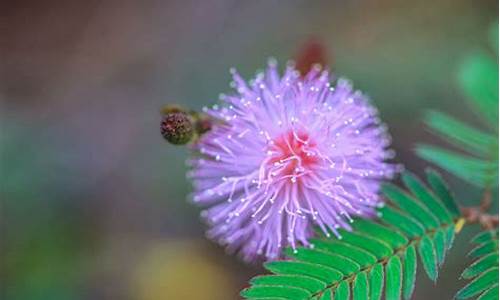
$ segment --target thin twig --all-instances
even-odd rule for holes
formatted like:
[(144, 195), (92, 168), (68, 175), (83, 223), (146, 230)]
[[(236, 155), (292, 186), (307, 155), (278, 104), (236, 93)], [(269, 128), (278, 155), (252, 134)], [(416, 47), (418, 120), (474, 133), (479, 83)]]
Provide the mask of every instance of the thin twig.
[(488, 188), (486, 188), (483, 193), (480, 203), (480, 208), (482, 212), (487, 212), (491, 206), (492, 202), (492, 194), (490, 189)]
[(461, 207), (462, 215), (467, 223), (472, 224), (478, 224), (484, 228), (490, 230), (498, 227), (499, 219), (498, 215), (494, 215), (490, 214), (484, 212), (482, 206), (476, 207)]

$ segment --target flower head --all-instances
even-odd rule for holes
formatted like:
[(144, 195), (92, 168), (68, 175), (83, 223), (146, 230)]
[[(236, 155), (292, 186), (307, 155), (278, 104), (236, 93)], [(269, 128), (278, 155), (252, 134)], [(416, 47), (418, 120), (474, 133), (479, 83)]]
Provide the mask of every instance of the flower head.
[(355, 91), (347, 80), (339, 79), (335, 86), (331, 86), (329, 73), (316, 66), (303, 78), (290, 63), (283, 76), (279, 75), (275, 61), (270, 60), (268, 69), (247, 84), (236, 71), (231, 70), (234, 81), (231, 85), (237, 90), (235, 94), (221, 96), (221, 104), (204, 111), (214, 119), (212, 129), (203, 135), (197, 143), (193, 145), (194, 157), (190, 162), (192, 169), (189, 174), (193, 181), (194, 189), (193, 201), (205, 207), (202, 216), (212, 225), (207, 235), (223, 244), (231, 251), (239, 251), (245, 260), (253, 260), (262, 256), (271, 259), (277, 258), (282, 247), (290, 245), (294, 250), (298, 244), (308, 245), (315, 224), (327, 235), (332, 232), (339, 237), (338, 228), (351, 229), (349, 224), (354, 216), (367, 217), (374, 216), (376, 207), (382, 203), (378, 193), (381, 180), (392, 177), (397, 167), (384, 161), (393, 156), (393, 152), (387, 148), (390, 143), (385, 126), (381, 125), (376, 110), (362, 93)]

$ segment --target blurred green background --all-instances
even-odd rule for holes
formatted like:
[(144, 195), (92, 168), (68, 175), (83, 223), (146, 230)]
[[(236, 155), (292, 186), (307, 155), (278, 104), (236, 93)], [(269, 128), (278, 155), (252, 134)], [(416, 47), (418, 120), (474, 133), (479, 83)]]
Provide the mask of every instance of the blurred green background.
[[(161, 1), (157, 0), (133, 1), (48, 1), (5, 2), (0, 13), (4, 24), (0, 46), (0, 151), (0, 200), (0, 299), (237, 299), (239, 291), (251, 276), (262, 272), (261, 267), (246, 265), (204, 237), (204, 226), (198, 218), (199, 210), (186, 201), (190, 186), (185, 177), (186, 148), (168, 145), (159, 134), (160, 107), (168, 103), (178, 103), (194, 109), (213, 103), (220, 93), (229, 91), (229, 67), (236, 66), (247, 79), (265, 65), (267, 57), (274, 56), (282, 63), (294, 56), (303, 43), (313, 36), (325, 44), (331, 67), (336, 73), (347, 77), (373, 98), (392, 134), (398, 161), (420, 175), (426, 164), (414, 155), (413, 148), (416, 142), (440, 143), (423, 128), (421, 116), (426, 109), (435, 108), (476, 124), (456, 83), (456, 72), (462, 59), (472, 52), (488, 47), (488, 27), (498, 19), (498, 0), (401, 1), (393, 0), (369, 1)], [(471, 261), (462, 258), (470, 247), (467, 242), (475, 228), (467, 228), (458, 238), (436, 286), (423, 275), (418, 280), (414, 299), (450, 299), (463, 283), (458, 280), (459, 272)], [(480, 192), (450, 176), (446, 176), (460, 201), (471, 204)]]

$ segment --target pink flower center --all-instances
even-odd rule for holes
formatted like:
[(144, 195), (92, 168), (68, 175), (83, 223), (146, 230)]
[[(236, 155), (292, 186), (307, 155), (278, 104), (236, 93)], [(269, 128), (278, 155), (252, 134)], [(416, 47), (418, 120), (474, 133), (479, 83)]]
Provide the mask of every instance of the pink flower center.
[(269, 149), (272, 153), (272, 157), (269, 162), (274, 168), (274, 175), (286, 176), (295, 179), (306, 173), (308, 169), (319, 161), (315, 149), (316, 143), (310, 139), (308, 134), (302, 131), (296, 132), (291, 130), (275, 139)]

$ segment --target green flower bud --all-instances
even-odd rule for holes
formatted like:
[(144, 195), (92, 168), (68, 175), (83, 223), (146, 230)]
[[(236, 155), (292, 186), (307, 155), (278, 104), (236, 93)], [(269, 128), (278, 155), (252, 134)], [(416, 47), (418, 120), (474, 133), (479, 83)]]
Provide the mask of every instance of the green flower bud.
[(182, 145), (186, 144), (192, 140), (195, 135), (195, 126), (192, 117), (186, 113), (182, 111), (174, 110), (175, 111), (168, 112), (164, 114), (161, 124), (161, 134), (166, 140), (172, 144), (178, 145)]

